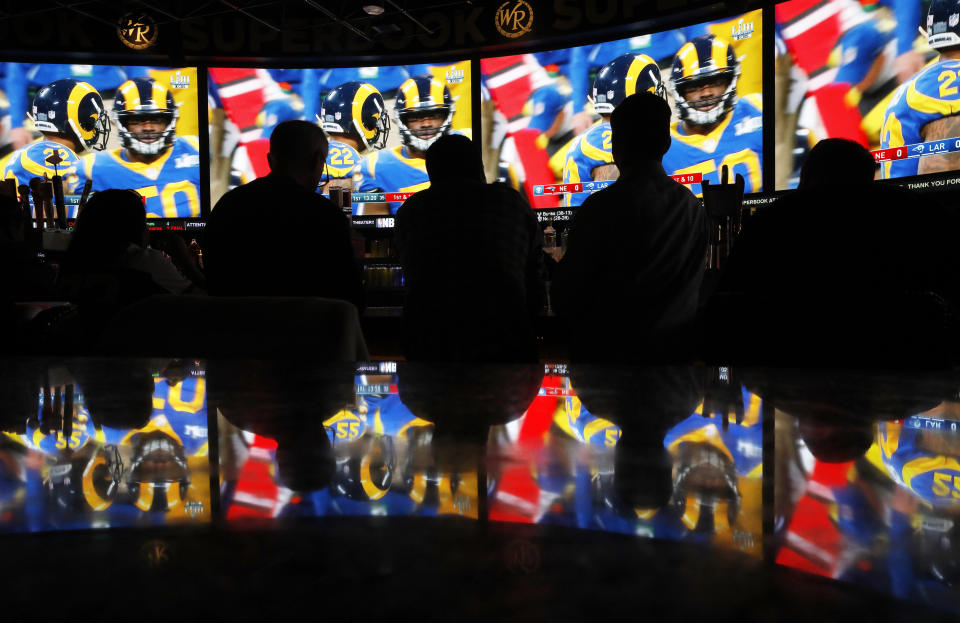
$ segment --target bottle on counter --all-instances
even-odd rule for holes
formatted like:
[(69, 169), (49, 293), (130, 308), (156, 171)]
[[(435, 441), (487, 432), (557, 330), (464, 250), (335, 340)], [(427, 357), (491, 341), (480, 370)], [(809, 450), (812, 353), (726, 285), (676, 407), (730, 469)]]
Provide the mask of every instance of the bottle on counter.
[(547, 226), (543, 233), (543, 245), (544, 249), (551, 249), (556, 248), (557, 244), (556, 230), (553, 226), (553, 219), (549, 218)]

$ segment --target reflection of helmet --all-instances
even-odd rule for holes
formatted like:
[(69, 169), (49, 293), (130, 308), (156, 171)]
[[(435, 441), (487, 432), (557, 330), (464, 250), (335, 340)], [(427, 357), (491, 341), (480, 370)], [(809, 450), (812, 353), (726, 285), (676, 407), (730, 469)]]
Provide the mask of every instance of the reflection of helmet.
[(615, 58), (600, 69), (594, 82), (592, 92), (594, 111), (602, 115), (609, 115), (627, 97), (636, 93), (649, 92), (661, 97), (666, 95), (660, 71), (656, 63), (646, 55), (628, 53)]
[[(151, 155), (161, 153), (174, 143), (176, 136), (176, 124), (179, 113), (171, 91), (163, 85), (151, 78), (134, 78), (123, 83), (117, 90), (113, 108), (113, 113), (123, 146), (138, 154)], [(161, 132), (143, 132), (135, 133), (129, 130), (127, 126), (130, 122), (157, 119), (165, 126)], [(152, 142), (144, 142), (145, 139), (152, 139)]]
[(302, 120), (304, 117), (304, 105), (298, 98), (292, 97), (283, 97), (266, 102), (263, 106), (257, 116), (257, 123), (261, 128), (261, 136), (267, 138), (271, 135), (275, 127), (282, 122), (292, 120)]
[(741, 498), (735, 465), (732, 459), (717, 446), (707, 443), (686, 442), (678, 447), (675, 461), (671, 504), (689, 530), (709, 533), (720, 532), (734, 525), (740, 509)]
[(390, 122), (382, 95), (375, 87), (367, 83), (353, 81), (341, 84), (329, 92), (324, 99), (318, 119), (324, 132), (357, 135), (365, 149), (382, 149), (386, 144), (390, 128)]
[(59, 506), (69, 510), (85, 510), (102, 511), (109, 507), (117, 497), (118, 487), (123, 474), (123, 465), (116, 445), (101, 445), (90, 442), (65, 461), (50, 468), (47, 485), (52, 497)]
[(956, 19), (960, 11), (960, 0), (932, 0), (928, 11), (926, 28), (927, 42), (930, 47), (936, 49), (960, 45), (960, 20)]
[(333, 494), (360, 501), (376, 500), (384, 496), (390, 489), (396, 465), (396, 457), (392, 438), (385, 435), (365, 435), (359, 444), (348, 444), (348, 456), (338, 456), (334, 480), (331, 490)]
[[(714, 123), (732, 110), (736, 102), (736, 89), (740, 68), (732, 46), (725, 40), (711, 35), (698, 36), (685, 44), (674, 57), (669, 88), (675, 101), (677, 113), (680, 119), (698, 125), (705, 125)], [(689, 102), (683, 95), (686, 89), (724, 80), (726, 84), (724, 92), (718, 96)], [(713, 106), (708, 109), (698, 109), (696, 106)]]
[[(397, 91), (395, 111), (402, 142), (406, 145), (425, 152), (441, 135), (449, 133), (451, 127), (455, 106), (448, 88), (428, 75), (419, 75), (411, 78), (402, 83)], [(438, 114), (443, 116), (443, 122), (439, 128), (414, 130), (409, 127), (409, 120), (426, 114)]]
[(187, 493), (189, 482), (189, 472), (184, 449), (181, 443), (167, 434), (158, 430), (147, 433), (139, 433), (133, 437), (133, 458), (127, 477), (127, 484), (136, 506), (144, 511), (157, 511), (166, 512), (182, 502)]
[(83, 149), (101, 150), (105, 148), (110, 132), (110, 124), (100, 93), (89, 84), (72, 79), (60, 79), (40, 88), (33, 101), (32, 114), (35, 128), (41, 132), (59, 134), (75, 138)]

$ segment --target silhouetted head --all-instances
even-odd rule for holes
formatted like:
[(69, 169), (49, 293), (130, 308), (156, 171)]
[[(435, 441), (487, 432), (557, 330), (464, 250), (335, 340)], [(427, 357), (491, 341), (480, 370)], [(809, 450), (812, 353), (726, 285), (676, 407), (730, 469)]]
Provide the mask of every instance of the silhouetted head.
[(0, 195), (0, 243), (8, 242), (21, 242), (23, 239), (23, 216), (19, 204), (16, 199), (8, 195)]
[(90, 266), (109, 266), (117, 262), (131, 244), (144, 246), (146, 242), (146, 213), (142, 197), (134, 190), (111, 189), (98, 192), (90, 198), (77, 220), (68, 252), (71, 264)]
[(302, 120), (290, 120), (278, 124), (270, 135), (268, 161), (272, 172), (282, 174), (292, 178), (301, 185), (311, 190), (315, 189), (321, 181), (328, 150), (328, 141), (323, 131), (318, 125)]
[(451, 134), (440, 137), (426, 152), (425, 161), (426, 167), (431, 183), (455, 179), (468, 179), (476, 181), (485, 181), (482, 159), (479, 147), (464, 135)]
[(659, 162), (671, 145), (670, 124), (671, 112), (668, 104), (661, 98), (651, 93), (644, 92), (628, 96), (613, 112), (610, 119), (612, 134), (612, 152), (614, 159), (621, 171), (638, 162), (649, 161)]
[(799, 188), (806, 189), (852, 183), (856, 184), (869, 182), (874, 179), (877, 164), (871, 153), (859, 144), (851, 140), (839, 138), (823, 139), (813, 147), (803, 163), (800, 175)]

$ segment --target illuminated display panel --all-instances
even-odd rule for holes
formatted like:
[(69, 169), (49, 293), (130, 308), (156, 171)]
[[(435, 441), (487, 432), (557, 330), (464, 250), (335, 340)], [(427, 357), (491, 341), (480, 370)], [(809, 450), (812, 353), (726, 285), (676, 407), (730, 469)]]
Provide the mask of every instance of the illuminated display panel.
[[(699, 196), (703, 179), (717, 184), (722, 165), (744, 176), (747, 194), (762, 191), (762, 24), (760, 10), (713, 22), (585, 46), (480, 60), (484, 100), (482, 128), (487, 149), (484, 155), (488, 180), (499, 179), (523, 191), (534, 208), (577, 208), (590, 193), (609, 185), (618, 174), (612, 160), (608, 115), (611, 108), (640, 85), (642, 91), (654, 82), (644, 59), (617, 59), (625, 54), (645, 55), (659, 67), (665, 94), (673, 110), (673, 144), (664, 158), (665, 170)], [(685, 47), (700, 36), (711, 35), (732, 45), (734, 62), (728, 64), (722, 43), (717, 54), (707, 45), (699, 55)], [(717, 94), (698, 88), (706, 81), (721, 85), (722, 102), (700, 100)], [(670, 79), (674, 56), (684, 53), (679, 87)], [(698, 104), (681, 111), (673, 91)]]
[[(6, 432), (0, 439), (0, 466), (3, 472), (3, 493), (0, 502), (0, 532), (34, 532), (210, 522), (210, 473), (206, 399), (206, 383), (202, 366), (192, 366), (185, 374), (145, 376), (136, 383), (110, 387), (110, 380), (102, 377), (85, 389), (82, 382), (41, 390), (38, 410), (19, 431)], [(132, 426), (137, 403), (145, 407), (152, 403), (152, 408)], [(123, 378), (123, 373), (114, 372), (115, 378)]]
[(267, 174), (270, 170), (266, 159), (271, 131), (277, 123), (293, 118), (321, 123), (331, 140), (324, 180), (318, 190), (328, 195), (335, 187), (353, 191), (353, 215), (389, 219), (409, 195), (430, 186), (422, 153), (442, 133), (460, 133), (472, 137), (471, 80), (469, 60), (439, 65), (408, 65), (343, 68), (274, 69), (210, 68), (210, 88), (215, 105), (211, 119), (215, 136), (222, 138), (220, 156), (211, 162), (211, 192), (213, 204), (229, 189)]
[[(18, 185), (28, 185), (31, 178), (62, 174), (69, 218), (74, 218), (79, 197), (86, 181), (90, 179), (92, 192), (113, 188), (134, 188), (144, 197), (148, 218), (197, 218), (201, 217), (197, 71), (195, 67), (174, 68), (137, 66), (36, 64), (3, 62), (3, 87), (9, 101), (8, 151), (0, 161), (2, 177), (16, 179)], [(67, 137), (72, 146), (57, 143), (54, 135)], [(55, 166), (46, 160), (55, 154), (63, 161)], [(140, 87), (128, 81), (141, 79), (152, 81)], [(109, 119), (109, 132), (105, 131), (103, 117)], [(83, 83), (77, 86), (67, 80)]]
[[(943, 15), (928, 23), (927, 4), (918, 0), (884, 0), (874, 3), (820, 2), (794, 0), (776, 5), (778, 52), (776, 126), (776, 189), (796, 188), (803, 160), (815, 144), (824, 138), (847, 138), (871, 150), (879, 164), (878, 179), (893, 179), (960, 170), (960, 130), (953, 121), (960, 97), (957, 81), (960, 63), (930, 46), (925, 32), (940, 40), (957, 31), (956, 16)], [(918, 189), (930, 186), (930, 180), (912, 180)]]
[[(703, 401), (690, 416), (671, 416), (664, 427), (666, 434), (653, 440), (638, 439), (645, 431), (630, 430), (628, 443), (621, 426), (591, 413), (580, 399), (565, 366), (549, 366), (538, 396), (522, 419), (491, 431), (490, 456), (511, 456), (513, 461), (498, 464), (489, 459), (490, 519), (494, 521), (547, 524), (706, 544), (722, 548), (736, 549), (758, 557), (762, 550), (762, 399), (743, 388), (737, 397), (742, 403), (742, 417), (731, 416), (725, 427), (720, 413), (703, 414)], [(668, 486), (668, 503), (657, 505), (637, 505), (628, 501), (632, 485), (626, 485), (630, 478), (642, 483), (641, 494)], [(658, 445), (666, 451), (670, 465), (655, 467), (649, 457), (654, 456)], [(643, 398), (639, 392), (633, 409), (638, 418), (652, 419), (654, 413), (642, 411)], [(609, 395), (613, 386), (588, 383), (594, 392)]]
[[(813, 574), (855, 584), (902, 599), (923, 603), (956, 614), (960, 612), (957, 522), (960, 503), (960, 404), (948, 400), (931, 410), (899, 420), (872, 422), (864, 419), (858, 423), (873, 440), (864, 454), (843, 462), (822, 454), (828, 437), (804, 420), (777, 409), (776, 486), (777, 563)], [(852, 434), (839, 434), (839, 427), (826, 427), (843, 442), (850, 442)]]

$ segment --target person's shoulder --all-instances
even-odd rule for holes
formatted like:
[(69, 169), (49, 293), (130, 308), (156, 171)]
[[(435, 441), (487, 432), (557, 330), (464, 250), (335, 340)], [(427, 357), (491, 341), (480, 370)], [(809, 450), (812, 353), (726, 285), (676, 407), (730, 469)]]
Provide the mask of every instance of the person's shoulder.
[(957, 89), (940, 89), (943, 84), (941, 77), (942, 70), (949, 70), (955, 72), (960, 71), (960, 60), (942, 60), (931, 64), (919, 71), (916, 75), (906, 82), (908, 95), (914, 90), (921, 94), (935, 97), (939, 99), (958, 99)]
[(763, 109), (763, 104), (762, 95), (758, 93), (752, 93), (741, 96), (738, 100), (737, 106), (740, 110), (741, 114), (761, 114)]
[(199, 138), (196, 136), (183, 135), (176, 138), (174, 145), (174, 149), (177, 150), (190, 153), (199, 153), (200, 147), (199, 142)]

